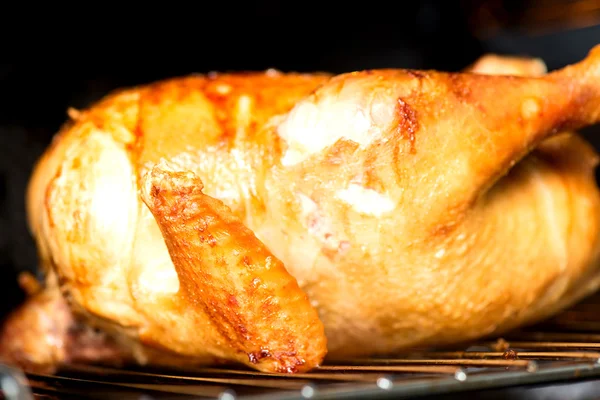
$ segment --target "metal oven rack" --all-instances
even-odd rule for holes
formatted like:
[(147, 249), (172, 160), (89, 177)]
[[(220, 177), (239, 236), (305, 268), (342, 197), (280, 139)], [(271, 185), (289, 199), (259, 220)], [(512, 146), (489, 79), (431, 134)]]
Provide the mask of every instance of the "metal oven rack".
[[(249, 399), (307, 399), (400, 398), (538, 383), (546, 383), (600, 376), (600, 295), (590, 298), (557, 317), (531, 328), (508, 334), (504, 337), (481, 341), (458, 349), (414, 352), (400, 356), (384, 358), (353, 359), (326, 363), (321, 369), (305, 374), (289, 375), (267, 374), (239, 368), (205, 368), (182, 371), (118, 369), (95, 366), (70, 365), (55, 375), (23, 374), (7, 374), (1, 382), (6, 399), (29, 399), (31, 394), (40, 399), (68, 398), (123, 399), (149, 400), (168, 399), (215, 398), (220, 400)], [(19, 382), (23, 383), (19, 397), (15, 386)]]

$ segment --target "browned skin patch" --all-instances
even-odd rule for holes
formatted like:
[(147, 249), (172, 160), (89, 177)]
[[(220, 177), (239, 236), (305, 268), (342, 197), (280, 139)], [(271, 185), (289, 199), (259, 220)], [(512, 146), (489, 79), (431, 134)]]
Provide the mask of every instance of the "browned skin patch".
[(410, 144), (410, 153), (412, 154), (416, 153), (415, 143), (416, 135), (419, 125), (418, 126), (417, 112), (406, 102), (402, 98), (398, 98), (396, 110), (399, 119), (398, 122), (397, 131), (400, 137), (408, 140)]

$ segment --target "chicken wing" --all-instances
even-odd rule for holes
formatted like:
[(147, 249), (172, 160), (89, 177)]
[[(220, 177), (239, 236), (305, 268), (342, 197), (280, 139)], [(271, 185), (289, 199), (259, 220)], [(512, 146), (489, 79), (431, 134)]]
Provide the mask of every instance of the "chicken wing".
[(281, 372), (298, 372), (319, 364), (327, 351), (322, 322), (295, 280), (285, 269), (283, 265), (223, 203), (202, 193), (203, 184), (192, 172), (179, 171), (164, 163), (159, 163), (142, 180), (142, 198), (158, 222), (181, 284), (177, 299), (154, 312), (174, 321), (178, 329), (170, 331), (148, 329), (141, 334), (144, 342), (172, 342), (179, 348), (178, 353), (190, 354), (203, 353), (223, 354), (222, 358), (231, 358), (263, 370)]

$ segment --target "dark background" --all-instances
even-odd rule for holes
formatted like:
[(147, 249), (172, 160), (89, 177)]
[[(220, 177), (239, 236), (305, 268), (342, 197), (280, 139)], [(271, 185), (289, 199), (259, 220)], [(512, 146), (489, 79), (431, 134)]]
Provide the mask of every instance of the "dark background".
[(248, 2), (198, 2), (196, 6), (160, 3), (161, 8), (128, 9), (127, 4), (105, 5), (83, 3), (62, 8), (21, 3), (21, 9), (4, 7), (0, 13), (1, 38), (0, 75), (0, 318), (21, 300), (22, 294), (16, 283), (16, 271), (36, 268), (36, 251), (25, 225), (24, 191), (32, 166), (66, 117), (67, 106), (84, 107), (113, 89), (178, 75), (216, 70), (260, 70), (273, 67), (286, 71), (325, 71), (338, 72), (383, 67), (428, 68), (458, 71), (486, 52), (535, 56), (544, 58), (551, 70), (582, 59), (592, 46), (600, 42), (599, 1), (430, 1), (398, 2), (372, 0), (360, 3), (315, 1), (292, 2), (256, 0)]

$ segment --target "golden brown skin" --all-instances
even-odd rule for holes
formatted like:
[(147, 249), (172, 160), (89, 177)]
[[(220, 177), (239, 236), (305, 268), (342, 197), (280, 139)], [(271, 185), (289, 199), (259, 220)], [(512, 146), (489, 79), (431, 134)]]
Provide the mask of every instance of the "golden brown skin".
[[(496, 66), (471, 66), (477, 74), (397, 70), (364, 71), (336, 76), (268, 73), (181, 78), (114, 94), (85, 112), (71, 112), (74, 122), (64, 127), (35, 169), (28, 192), (28, 216), (46, 270), (57, 276), (75, 314), (128, 343), (207, 363), (220, 359), (239, 361), (263, 371), (303, 371), (318, 365), (327, 349), (331, 357), (392, 352), (414, 346), (453, 343), (496, 333), (543, 318), (575, 302), (599, 286), (600, 197), (593, 172), (598, 160), (594, 150), (576, 135), (555, 133), (599, 122), (600, 116), (600, 46), (583, 62), (542, 77), (489, 76)], [(271, 294), (247, 291), (256, 276)], [(539, 67), (525, 63), (515, 73), (538, 75)], [(138, 351), (137, 361), (160, 363)]]

